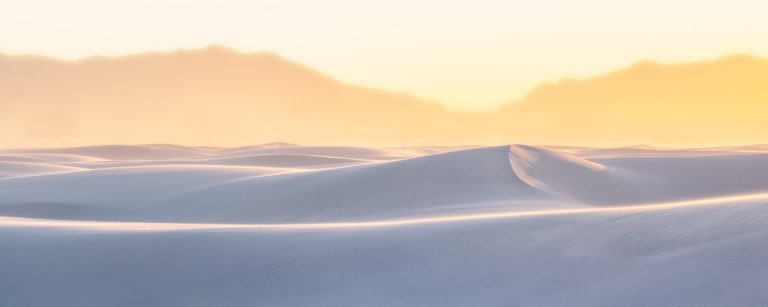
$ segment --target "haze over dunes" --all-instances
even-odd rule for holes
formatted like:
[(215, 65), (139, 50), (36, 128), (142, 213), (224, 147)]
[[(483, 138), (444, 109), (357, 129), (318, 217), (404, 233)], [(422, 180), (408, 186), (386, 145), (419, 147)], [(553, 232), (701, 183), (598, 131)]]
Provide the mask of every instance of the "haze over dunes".
[(64, 61), (35, 56), (0, 56), (0, 146), (6, 147), (79, 145), (113, 143), (172, 143), (234, 146), (279, 140), (304, 144), (344, 144), (377, 145), (532, 143), (570, 145), (624, 145), (638, 143), (681, 146), (720, 145), (768, 142), (768, 60), (744, 55), (686, 64), (662, 64), (645, 61), (606, 75), (580, 80), (566, 80), (540, 86), (521, 101), (512, 102), (493, 112), (462, 112), (449, 110), (437, 102), (402, 94), (350, 85), (274, 54), (267, 53), (243, 54), (221, 46), (211, 46), (200, 50), (182, 50), (170, 53), (149, 53), (111, 58), (94, 57), (76, 61)]

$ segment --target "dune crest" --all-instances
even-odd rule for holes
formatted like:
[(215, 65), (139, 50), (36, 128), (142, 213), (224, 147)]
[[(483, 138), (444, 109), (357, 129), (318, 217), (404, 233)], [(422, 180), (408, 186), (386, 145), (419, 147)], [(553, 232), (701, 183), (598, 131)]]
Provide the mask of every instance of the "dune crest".
[(522, 145), (511, 145), (509, 154), (510, 162), (515, 173), (524, 181), (532, 186), (550, 193), (574, 200), (591, 204), (604, 202), (609, 203), (615, 203), (622, 198), (621, 192), (617, 180), (609, 174), (615, 171), (608, 168), (604, 165), (566, 154), (542, 148)]
[(728, 305), (768, 301), (765, 290), (765, 222), (768, 212), (768, 146), (752, 146), (694, 149), (675, 149), (644, 146), (616, 148), (540, 147), (529, 145), (391, 148), (334, 147), (269, 144), (233, 148), (176, 146), (168, 144), (0, 150), (0, 206), (0, 306), (112, 306), (263, 305), (358, 305), (373, 301), (387, 305), (425, 305), (654, 306), (677, 302), (683, 305)]
[[(768, 191), (768, 171), (761, 166), (768, 165), (768, 151), (761, 147), (702, 150), (656, 150), (649, 148), (594, 149), (586, 148), (550, 148), (521, 145), (473, 148), (434, 147), (376, 149), (355, 147), (253, 146), (241, 148), (194, 148), (171, 145), (142, 145), (8, 150), (3, 154), (9, 161), (0, 184), (0, 213), (33, 217), (35, 212), (54, 218), (59, 211), (54, 204), (84, 205), (83, 212), (93, 209), (102, 219), (125, 221), (224, 223), (289, 223), (369, 220), (496, 211), (565, 208), (632, 206), (744, 195), (757, 195)], [(15, 162), (26, 157), (37, 162)]]

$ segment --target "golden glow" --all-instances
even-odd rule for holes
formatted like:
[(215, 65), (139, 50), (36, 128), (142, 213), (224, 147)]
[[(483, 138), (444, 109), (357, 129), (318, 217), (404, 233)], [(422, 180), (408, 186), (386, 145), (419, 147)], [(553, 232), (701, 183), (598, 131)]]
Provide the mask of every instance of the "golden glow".
[(0, 8), (0, 51), (15, 54), (41, 54), (72, 59), (95, 55), (117, 55), (137, 53), (149, 50), (170, 51), (179, 48), (197, 48), (213, 43), (223, 44), (244, 52), (272, 51), (330, 74), (348, 82), (409, 93), (443, 102), (451, 108), (466, 110), (488, 110), (520, 98), (538, 84), (566, 77), (582, 77), (601, 74), (644, 58), (670, 62), (686, 62), (743, 52), (768, 56), (768, 2), (761, 0), (706, 1), (698, 0), (665, 1), (661, 0), (538, 0), (516, 1), (492, 0), (462, 1), (428, 0), (323, 0), (137, 0), (127, 1), (105, 0), (1, 0)]
[[(646, 57), (668, 63), (714, 58), (737, 52), (768, 55), (768, 2), (761, 0), (706, 1), (553, 0), (533, 1), (461, 1), (253, 0), (207, 1), (200, 0), (74, 1), (33, 0), (12, 2), (0, 0), (0, 53), (45, 55), (78, 60), (68, 62), (33, 56), (0, 55), (0, 147), (74, 146), (113, 143), (172, 143), (188, 145), (235, 146), (280, 141), (309, 145), (326, 144), (374, 146), (495, 144), (510, 143), (603, 146), (646, 144), (669, 146), (715, 146), (768, 142), (768, 60), (739, 56), (686, 64), (641, 63), (606, 75), (599, 75)], [(240, 53), (222, 47), (113, 57), (86, 57), (203, 46), (213, 42), (235, 47)], [(347, 82), (416, 95), (423, 98), (350, 86)], [(596, 76), (545, 84), (537, 87), (542, 81), (559, 80), (564, 76)], [(296, 62), (273, 55), (248, 51), (272, 51)]]
[(583, 80), (567, 80), (542, 86), (533, 91), (522, 101), (501, 108), (504, 118), (514, 118), (518, 141), (525, 143), (545, 143), (565, 145), (613, 145), (646, 144), (688, 147), (768, 143), (768, 60), (745, 55), (732, 55), (715, 60), (681, 64), (662, 64), (646, 61), (610, 74)]
[(692, 147), (768, 143), (768, 60), (742, 55), (685, 64), (663, 64), (644, 62), (603, 76), (580, 80), (567, 80), (538, 87), (525, 98), (494, 111), (480, 112), (450, 111), (438, 103), (400, 94), (347, 85), (306, 67), (273, 54), (243, 54), (224, 47), (212, 46), (205, 49), (146, 54), (113, 58), (93, 58), (69, 62), (37, 57), (0, 56), (0, 103), (4, 104), (0, 118), (0, 147), (70, 146), (107, 144), (170, 143), (186, 145), (236, 146), (278, 141), (312, 145), (331, 144), (373, 146), (497, 144), (514, 143), (560, 145), (617, 146), (640, 144)]

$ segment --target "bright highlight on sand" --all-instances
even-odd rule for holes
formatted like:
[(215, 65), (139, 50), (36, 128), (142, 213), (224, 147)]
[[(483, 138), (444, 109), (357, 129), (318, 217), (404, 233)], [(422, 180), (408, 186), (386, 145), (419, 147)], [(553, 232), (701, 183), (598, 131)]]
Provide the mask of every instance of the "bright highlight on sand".
[[(421, 298), (393, 296), (392, 306), (420, 302), (437, 305), (482, 301), (485, 305), (529, 305), (548, 299), (543, 305), (593, 305), (594, 300), (617, 302), (620, 306), (641, 302), (660, 306), (669, 301), (661, 292), (696, 306), (708, 304), (722, 298), (698, 291), (704, 286), (729, 291), (734, 281), (711, 278), (711, 274), (748, 280), (756, 286), (750, 297), (763, 296), (762, 277), (762, 253), (768, 209), (768, 146), (751, 146), (686, 149), (662, 149), (645, 146), (613, 148), (513, 146), (431, 146), (384, 148), (310, 146), (276, 143), (234, 148), (191, 147), (172, 145), (112, 145), (92, 147), (0, 150), (0, 270), (11, 283), (0, 282), (0, 306), (8, 299), (45, 306), (84, 300), (102, 306), (121, 305), (127, 298), (92, 292), (135, 295), (135, 284), (162, 290), (179, 307), (193, 299), (205, 305), (273, 305), (275, 299), (265, 298), (262, 293), (280, 293), (278, 301), (287, 305), (351, 305), (364, 301), (382, 301), (392, 290), (402, 294), (426, 286), (439, 294)], [(296, 293), (296, 288), (315, 289), (321, 285), (332, 297), (318, 298)], [(606, 292), (606, 277), (623, 290)], [(169, 305), (138, 300), (131, 305)], [(31, 285), (45, 285), (44, 289), (30, 293)], [(654, 293), (639, 298), (634, 294), (644, 291)]]
[(51, 228), (66, 228), (88, 230), (113, 231), (155, 231), (178, 230), (213, 229), (279, 230), (350, 229), (406, 226), (438, 223), (478, 221), (522, 217), (536, 217), (552, 215), (635, 212), (675, 209), (696, 206), (725, 205), (737, 203), (751, 203), (757, 201), (768, 200), (768, 193), (732, 196), (649, 204), (623, 206), (619, 207), (523, 211), (467, 215), (428, 217), (419, 218), (353, 222), (263, 224), (217, 224), (195, 223), (151, 223), (129, 222), (81, 221), (49, 220), (6, 217), (0, 216), (0, 227), (28, 227)]
[[(109, 180), (121, 181), (130, 180), (149, 185), (136, 198), (120, 200), (140, 203), (124, 205), (150, 210), (176, 207), (180, 214), (187, 214), (185, 206), (221, 208), (208, 214), (216, 220), (216, 213), (258, 205), (258, 197), (273, 197), (274, 190), (259, 191), (259, 185), (270, 187), (285, 180), (285, 184), (302, 186), (325, 177), (349, 182), (346, 193), (366, 197), (360, 191), (401, 184), (405, 188), (427, 184), (441, 185), (441, 180), (460, 182), (466, 177), (467, 188), (478, 182), (488, 182), (475, 188), (501, 184), (495, 206), (482, 213), (475, 212), (439, 214), (420, 213), (418, 204), (404, 198), (398, 201), (408, 213), (386, 214), (404, 217), (384, 219), (336, 216), (317, 222), (264, 223), (255, 215), (253, 223), (225, 222), (208, 222), (204, 213), (194, 223), (135, 221), (129, 216), (114, 215), (109, 221), (58, 218), (27, 218), (4, 215), (0, 224), (11, 227), (53, 227), (113, 231), (135, 231), (197, 229), (308, 230), (317, 229), (345, 229), (387, 227), (556, 215), (637, 212), (760, 201), (768, 198), (768, 194), (760, 191), (723, 196), (696, 197), (717, 186), (725, 192), (742, 186), (735, 185), (729, 188), (728, 181), (699, 178), (685, 174), (676, 161), (694, 158), (713, 172), (724, 172), (746, 166), (756, 159), (768, 159), (753, 147), (735, 150), (733, 155), (723, 155), (727, 149), (660, 151), (657, 157), (642, 149), (573, 149), (565, 151), (518, 145), (464, 150), (460, 148), (431, 148), (379, 150), (355, 148), (305, 147), (278, 144), (240, 149), (198, 149), (178, 147), (156, 147), (152, 152), (133, 150), (128, 147), (77, 149), (78, 159), (70, 149), (46, 150), (42, 153), (8, 152), (5, 158), (32, 156), (50, 160), (26, 165), (31, 170), (36, 166), (44, 173), (0, 179), (2, 203), (72, 202), (76, 198), (87, 204), (86, 208), (114, 202), (109, 192), (79, 192), (68, 187), (102, 185), (104, 189), (114, 189)], [(657, 180), (643, 173), (647, 169), (669, 164), (668, 168), (659, 173), (662, 177), (689, 181), (694, 186), (668, 190), (668, 186), (659, 186), (660, 191), (652, 194), (684, 200), (643, 201), (649, 195), (636, 193), (632, 190), (647, 188)], [(306, 201), (325, 198), (326, 189), (319, 189), (298, 199), (309, 213), (317, 207), (340, 204), (338, 200), (327, 204)], [(399, 172), (441, 173), (449, 170), (455, 172), (422, 179), (400, 177)], [(152, 180), (162, 180), (165, 186), (179, 179), (179, 192), (153, 188)], [(50, 185), (51, 199), (47, 200), (32, 192)], [(116, 155), (128, 160), (110, 166), (105, 160)], [(370, 208), (373, 213), (392, 204), (384, 202)], [(478, 193), (468, 190), (460, 195), (489, 196), (489, 192)], [(552, 203), (552, 208), (536, 209), (536, 202)], [(300, 190), (286, 190), (284, 197), (304, 193)], [(448, 200), (444, 203), (434, 202), (435, 209), (452, 204)], [(753, 174), (740, 174), (755, 178), (763, 176), (759, 169)], [(701, 172), (706, 170), (694, 165), (688, 172)], [(59, 205), (54, 203), (40, 209), (55, 210)], [(637, 158), (650, 164), (647, 168), (637, 164)], [(238, 163), (259, 163), (246, 167), (237, 167)], [(75, 198), (67, 200), (57, 195), (68, 194)], [(219, 193), (227, 196), (216, 199), (209, 196)], [(297, 204), (286, 201), (286, 210)], [(629, 162), (635, 164), (636, 170), (628, 169)], [(172, 213), (166, 219), (172, 222), (175, 218)], [(75, 165), (79, 168), (73, 171), (67, 168)], [(101, 167), (88, 170), (89, 165)], [(234, 195), (253, 195), (239, 198)], [(457, 170), (457, 164), (466, 166)], [(698, 185), (699, 191), (690, 189)], [(84, 156), (90, 152), (96, 156)]]

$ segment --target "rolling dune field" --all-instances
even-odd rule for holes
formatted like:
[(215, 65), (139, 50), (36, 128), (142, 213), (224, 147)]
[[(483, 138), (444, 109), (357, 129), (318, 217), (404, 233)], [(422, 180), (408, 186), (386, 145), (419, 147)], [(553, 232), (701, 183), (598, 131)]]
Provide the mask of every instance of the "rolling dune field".
[(276, 143), (236, 148), (190, 147), (171, 145), (116, 145), (70, 148), (5, 149), (0, 152), (0, 306), (207, 306), (342, 305), (551, 306), (768, 305), (766, 292), (768, 220), (768, 146), (679, 149), (647, 147), (597, 148), (514, 145), (496, 146), (373, 148), (347, 147), (315, 147)]

